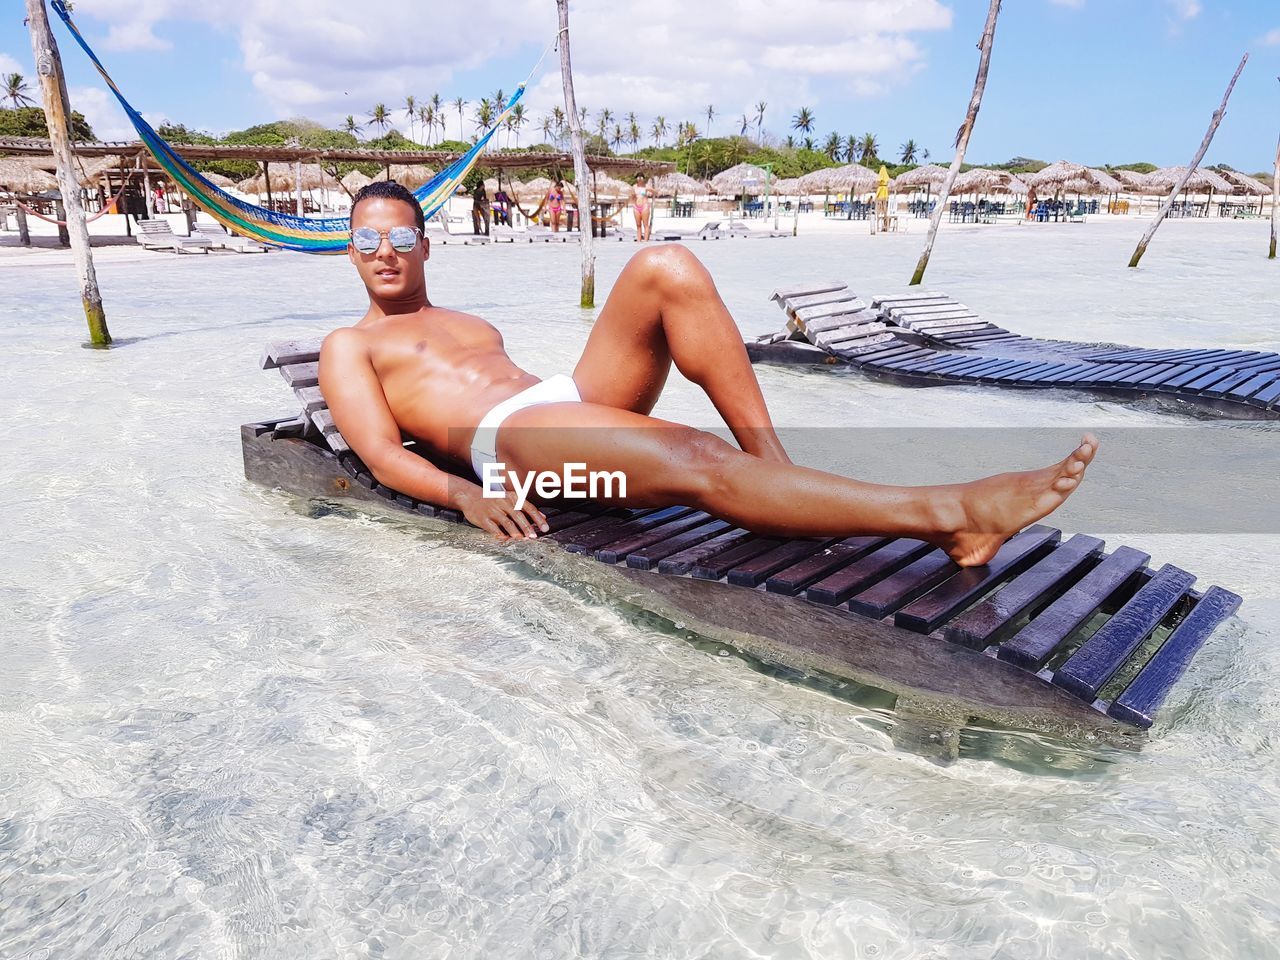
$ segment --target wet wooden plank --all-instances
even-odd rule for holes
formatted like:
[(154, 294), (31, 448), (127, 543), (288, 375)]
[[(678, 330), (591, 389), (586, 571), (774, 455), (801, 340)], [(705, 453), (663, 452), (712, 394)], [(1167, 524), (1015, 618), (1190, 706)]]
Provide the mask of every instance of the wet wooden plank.
[(1057, 648), (1142, 571), (1151, 558), (1148, 554), (1127, 546), (1122, 546), (1087, 573), (1080, 581), (1042, 611), (1010, 640), (1001, 644), (997, 654), (998, 658), (1031, 670), (1038, 670)]
[(658, 572), (667, 575), (688, 575), (696, 565), (750, 542), (762, 539), (749, 531), (733, 528), (715, 536), (706, 541), (685, 547), (668, 557), (661, 559), (658, 564)]
[(319, 340), (292, 340), (270, 344), (266, 347), (260, 362), (262, 369), (272, 369), (287, 365), (318, 361), (321, 344)]
[(1195, 576), (1171, 564), (1166, 564), (1105, 624), (1055, 671), (1051, 682), (1085, 700), (1092, 701), (1102, 687), (1182, 599), (1195, 581)]
[(810, 584), (855, 561), (887, 543), (888, 539), (879, 537), (851, 537), (831, 545), (823, 551), (769, 576), (765, 583), (766, 591), (790, 596), (794, 596)]
[(1225, 396), (1232, 390), (1253, 378), (1253, 374), (1249, 371), (1237, 371), (1229, 377), (1217, 382), (1210, 387), (1202, 391), (1203, 396), (1214, 398), (1220, 398)]
[(704, 512), (694, 511), (687, 514), (638, 532), (633, 533), (609, 542), (595, 551), (593, 555), (596, 560), (610, 564), (620, 562), (633, 552), (656, 544), (714, 519)]
[(1268, 386), (1280, 380), (1275, 373), (1257, 374), (1243, 383), (1227, 391), (1225, 396), (1231, 399), (1244, 400)]
[(913, 601), (961, 570), (943, 551), (936, 549), (850, 598), (848, 605), (849, 609), (875, 619), (881, 619)]
[(989, 563), (983, 566), (964, 568), (941, 585), (908, 604), (895, 614), (895, 625), (919, 633), (931, 633), (954, 615), (977, 600), (1003, 580), (1024, 570), (1041, 557), (1057, 543), (1061, 535), (1058, 530), (1037, 524), (1027, 528), (1005, 542)]
[(549, 534), (549, 538), (556, 542), (566, 542), (569, 538), (579, 535), (594, 535), (600, 531), (607, 529), (616, 530), (624, 523), (646, 512), (641, 510), (623, 508), (618, 510), (611, 510), (599, 515), (590, 522), (574, 526), (572, 531), (559, 531), (555, 529)]
[(719, 580), (725, 576), (729, 570), (754, 557), (776, 548), (785, 542), (783, 538), (760, 537), (745, 540), (731, 548), (707, 557), (694, 564), (690, 571), (691, 575), (697, 579)]
[(607, 544), (636, 533), (640, 533), (667, 522), (684, 516), (693, 511), (690, 507), (674, 506), (665, 508), (641, 511), (615, 526), (606, 525), (594, 530), (578, 528), (558, 540), (565, 548), (574, 553), (589, 553)]
[(933, 549), (931, 545), (917, 539), (902, 538), (892, 540), (863, 558), (844, 568), (828, 575), (809, 586), (805, 592), (805, 599), (824, 605), (838, 605), (844, 603), (855, 593), (862, 590), (922, 557)]
[(980, 650), (1001, 639), (1013, 623), (1023, 616), (1050, 602), (1066, 589), (1086, 565), (1092, 563), (1102, 552), (1105, 543), (1096, 537), (1076, 535), (1048, 554), (997, 592), (944, 626), (942, 635), (947, 640)]
[(821, 294), (844, 290), (848, 287), (847, 283), (836, 281), (827, 281), (823, 282), (810, 282), (806, 284), (785, 288), (776, 289), (770, 297), (770, 301), (779, 302), (796, 297)]
[(1249, 404), (1266, 408), (1272, 404), (1280, 398), (1280, 380), (1274, 384), (1262, 390), (1247, 399)]
[(1107, 713), (1113, 718), (1145, 728), (1150, 727), (1155, 715), (1170, 690), (1185, 672), (1195, 655), (1210, 635), (1240, 607), (1241, 599), (1238, 595), (1216, 586), (1212, 586), (1134, 679), (1108, 708)]
[(757, 556), (750, 558), (728, 570), (726, 576), (728, 582), (736, 586), (755, 587), (764, 581), (769, 575), (823, 551), (837, 541), (830, 538), (807, 538), (786, 541), (773, 549)]
[(709, 541), (720, 534), (735, 528), (725, 520), (713, 519), (673, 536), (669, 536), (662, 540), (632, 551), (626, 556), (626, 563), (631, 569), (649, 570), (655, 568), (659, 562), (688, 548)]
[(293, 364), (279, 367), (281, 374), (290, 387), (297, 389), (301, 387), (314, 386), (318, 384), (318, 362), (307, 362), (303, 363)]

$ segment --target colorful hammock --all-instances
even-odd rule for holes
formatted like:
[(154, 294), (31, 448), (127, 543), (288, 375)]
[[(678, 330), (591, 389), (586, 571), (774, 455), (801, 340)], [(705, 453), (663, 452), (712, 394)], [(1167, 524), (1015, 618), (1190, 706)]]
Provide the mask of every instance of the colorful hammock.
[[(349, 242), (349, 223), (346, 217), (311, 218), (278, 212), (241, 200), (207, 180), (177, 153), (126, 100), (72, 20), (63, 0), (52, 0), (52, 7), (97, 69), (136, 129), (143, 143), (161, 166), (199, 207), (230, 230), (257, 241), (300, 252), (333, 254), (344, 252)], [(511, 113), (525, 91), (527, 81), (519, 85), (501, 113), (471, 148), (413, 192), (427, 218), (443, 206), (478, 160), (489, 140)]]

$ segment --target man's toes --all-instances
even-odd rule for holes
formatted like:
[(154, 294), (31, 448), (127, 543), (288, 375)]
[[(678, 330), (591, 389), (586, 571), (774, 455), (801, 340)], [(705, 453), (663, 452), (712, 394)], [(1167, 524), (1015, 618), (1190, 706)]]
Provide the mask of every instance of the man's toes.
[(1076, 478), (1063, 476), (1057, 479), (1053, 485), (1053, 489), (1058, 492), (1067, 492), (1075, 488), (1078, 482)]

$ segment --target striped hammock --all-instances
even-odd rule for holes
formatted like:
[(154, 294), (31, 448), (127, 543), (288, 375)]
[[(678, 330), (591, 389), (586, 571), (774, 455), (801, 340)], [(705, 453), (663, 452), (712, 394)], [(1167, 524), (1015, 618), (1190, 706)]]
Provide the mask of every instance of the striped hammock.
[[(207, 180), (177, 153), (126, 100), (72, 20), (64, 0), (52, 0), (52, 7), (97, 69), (136, 129), (143, 143), (159, 164), (201, 209), (230, 230), (260, 242), (300, 252), (333, 254), (344, 252), (349, 242), (349, 223), (346, 217), (311, 218), (278, 212), (241, 200)], [(492, 136), (511, 113), (525, 91), (523, 82), (489, 128), (468, 151), (444, 168), (429, 181), (413, 192), (426, 217), (430, 217), (442, 207), (476, 163)]]

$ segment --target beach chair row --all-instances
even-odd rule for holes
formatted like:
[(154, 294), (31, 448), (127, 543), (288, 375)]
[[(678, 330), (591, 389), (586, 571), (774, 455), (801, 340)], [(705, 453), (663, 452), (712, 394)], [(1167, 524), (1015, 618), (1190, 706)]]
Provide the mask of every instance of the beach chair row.
[[(1196, 593), (1193, 575), (1173, 565), (1149, 569), (1150, 555), (1125, 545), (1108, 554), (1103, 540), (1079, 534), (1064, 541), (1060, 532), (1043, 524), (1030, 527), (1008, 540), (987, 566), (961, 570), (940, 550), (918, 540), (871, 537), (789, 539), (757, 535), (689, 507), (630, 509), (576, 504), (546, 508), (552, 532), (545, 538), (571, 552), (656, 575), (714, 581), (733, 588), (777, 594), (840, 611), (844, 616), (931, 638), (1014, 665), (1124, 723), (1148, 728), (1161, 703), (1206, 640), (1239, 607), (1240, 597), (1217, 586)], [(254, 428), (322, 445), (334, 454), (351, 480), (407, 511), (452, 522), (464, 522), (459, 512), (420, 502), (379, 484), (341, 436), (318, 388), (319, 343), (287, 342), (267, 347), (261, 366), (278, 369), (304, 407), (299, 417)]]
[(805, 341), (837, 359), (877, 376), (920, 385), (948, 383), (1030, 388), (1080, 389), (1141, 396), (1164, 395), (1219, 411), (1236, 406), (1251, 416), (1280, 416), (1280, 353), (1248, 350), (1196, 349), (1164, 350), (1041, 339), (1019, 335), (981, 318), (975, 311), (945, 295), (925, 292), (872, 297), (867, 304), (840, 282), (776, 291), (773, 297), (788, 317), (783, 333), (757, 342), (751, 352), (756, 359), (768, 359), (769, 349), (787, 339)]

